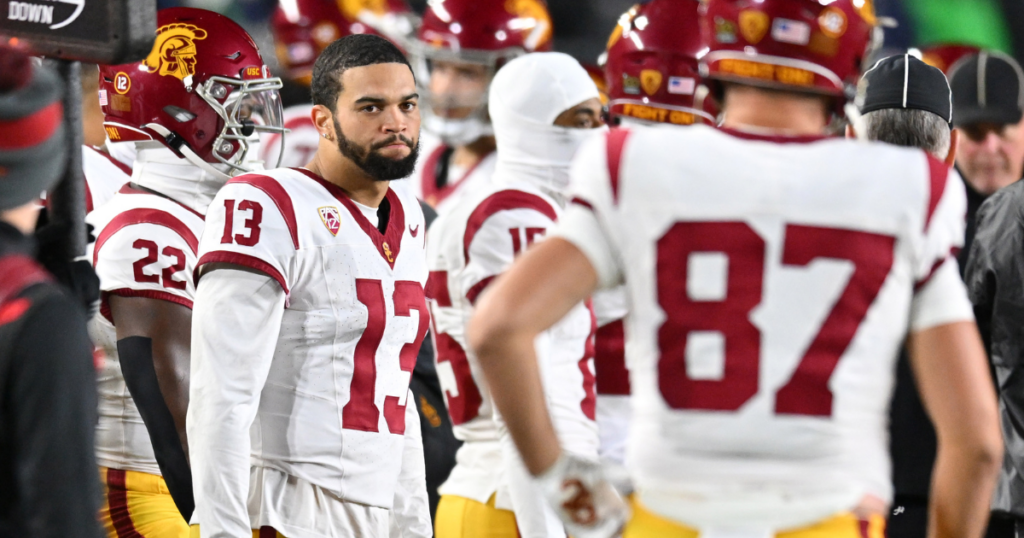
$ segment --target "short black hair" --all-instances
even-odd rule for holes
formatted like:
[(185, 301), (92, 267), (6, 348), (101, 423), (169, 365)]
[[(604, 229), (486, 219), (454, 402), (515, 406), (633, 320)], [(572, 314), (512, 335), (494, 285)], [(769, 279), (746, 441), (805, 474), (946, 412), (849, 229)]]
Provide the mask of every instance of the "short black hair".
[(325, 106), (334, 113), (338, 97), (342, 90), (341, 77), (347, 69), (384, 63), (398, 63), (406, 65), (412, 73), (412, 68), (402, 51), (391, 42), (379, 36), (368, 34), (353, 34), (337, 40), (324, 49), (314, 64), (310, 89), (313, 104)]

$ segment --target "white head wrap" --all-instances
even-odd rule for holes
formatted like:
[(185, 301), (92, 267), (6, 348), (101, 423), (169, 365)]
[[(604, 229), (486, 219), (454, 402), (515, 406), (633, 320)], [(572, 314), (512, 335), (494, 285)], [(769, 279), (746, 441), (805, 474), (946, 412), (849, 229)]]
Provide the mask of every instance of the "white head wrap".
[[(209, 164), (210, 167), (220, 173), (215, 175), (184, 158), (177, 157), (174, 153), (160, 142), (152, 141), (135, 142), (137, 152), (133, 169), (132, 182), (160, 193), (200, 213), (205, 215), (214, 197), (232, 175), (239, 175), (241, 172), (222, 164)], [(256, 159), (259, 154), (258, 135), (254, 134), (250, 141), (252, 148), (246, 155), (245, 166), (253, 171), (263, 170), (263, 162)]]
[(491, 84), (489, 98), (489, 111), (497, 142), (497, 164), (494, 178), (497, 182), (528, 181), (548, 192), (560, 195), (568, 185), (570, 163), (576, 151), (584, 140), (596, 133), (598, 129), (567, 128), (553, 125), (554, 121), (562, 112), (590, 99), (599, 97), (598, 89), (584, 68), (572, 57), (562, 53), (547, 52), (528, 54), (512, 60), (498, 71)]

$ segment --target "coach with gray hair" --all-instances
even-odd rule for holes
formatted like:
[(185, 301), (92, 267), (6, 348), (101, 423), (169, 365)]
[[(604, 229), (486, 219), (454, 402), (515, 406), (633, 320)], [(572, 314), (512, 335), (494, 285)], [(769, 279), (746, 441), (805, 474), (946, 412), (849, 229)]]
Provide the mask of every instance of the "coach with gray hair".
[[(858, 87), (855, 111), (849, 111), (851, 126), (846, 129), (848, 137), (923, 149), (949, 166), (953, 166), (960, 134), (951, 128), (952, 102), (950, 87), (942, 71), (909, 54), (903, 54), (882, 59), (863, 75)], [(925, 538), (928, 521), (929, 495), (932, 473), (937, 451), (936, 433), (919, 397), (906, 353), (902, 352), (897, 363), (896, 386), (890, 408), (890, 448), (893, 470), (894, 500), (886, 531), (889, 538)]]
[(1016, 537), (1024, 533), (1024, 298), (1024, 182), (1018, 181), (1024, 162), (1024, 73), (1014, 59), (995, 52), (984, 51), (963, 61), (953, 74), (953, 87), (957, 93), (956, 127), (966, 134), (965, 146), (961, 150), (967, 181), (973, 171), (976, 191), (986, 184), (993, 193), (980, 206), (977, 213), (975, 233), (964, 268), (964, 275), (977, 322), (995, 374), (1005, 452), (1003, 464), (993, 499), (993, 525), (1001, 521)]
[(900, 146), (921, 148), (948, 165), (953, 165), (959, 140), (959, 132), (952, 129), (953, 102), (949, 84), (942, 71), (925, 63), (913, 55), (903, 54), (882, 59), (863, 75), (859, 84), (856, 102), (860, 117), (853, 118), (847, 134), (866, 140), (878, 141)]

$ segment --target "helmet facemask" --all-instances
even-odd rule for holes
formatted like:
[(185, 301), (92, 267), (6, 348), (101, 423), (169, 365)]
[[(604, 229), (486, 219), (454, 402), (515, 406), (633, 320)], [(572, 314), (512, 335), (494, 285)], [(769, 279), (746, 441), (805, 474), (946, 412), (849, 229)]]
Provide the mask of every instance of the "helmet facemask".
[[(523, 50), (517, 48), (494, 51), (471, 50), (456, 52), (450, 49), (435, 47), (418, 42), (411, 54), (420, 94), (424, 129), (441, 138), (445, 144), (452, 146), (466, 145), (486, 136), (493, 136), (493, 131), (487, 111), (490, 82), (501, 65), (514, 58), (523, 54)], [(443, 94), (435, 94), (431, 88), (435, 67), (441, 64), (450, 64), (480, 66), (484, 69), (485, 84), (479, 92), (447, 92)]]
[[(217, 112), (224, 124), (213, 144), (211, 153), (216, 160), (238, 172), (253, 172), (250, 163), (257, 162), (246, 158), (253, 149), (254, 134), (271, 133), (281, 134), (283, 152), (283, 138), (288, 130), (283, 127), (283, 106), (278, 92), (283, 86), (281, 78), (275, 77), (246, 80), (217, 76), (212, 76), (197, 88), (195, 93)], [(276, 161), (280, 162), (281, 153)]]

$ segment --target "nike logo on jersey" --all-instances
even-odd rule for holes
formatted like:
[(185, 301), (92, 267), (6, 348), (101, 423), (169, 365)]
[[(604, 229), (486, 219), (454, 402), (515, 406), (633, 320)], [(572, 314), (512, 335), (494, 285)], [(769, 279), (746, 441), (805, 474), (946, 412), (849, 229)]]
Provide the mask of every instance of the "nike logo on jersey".
[(418, 224), (415, 228), (411, 226), (409, 226), (409, 231), (413, 238), (417, 237), (419, 226)]

